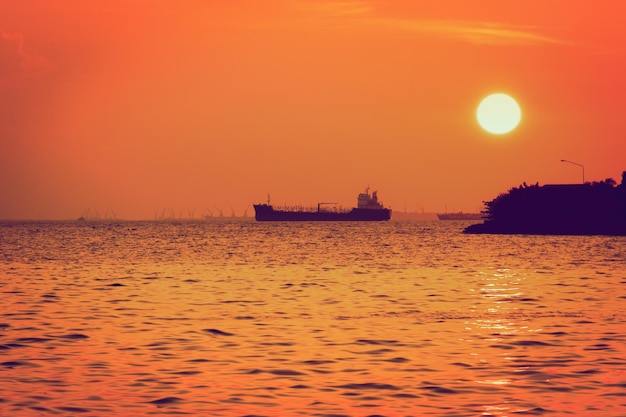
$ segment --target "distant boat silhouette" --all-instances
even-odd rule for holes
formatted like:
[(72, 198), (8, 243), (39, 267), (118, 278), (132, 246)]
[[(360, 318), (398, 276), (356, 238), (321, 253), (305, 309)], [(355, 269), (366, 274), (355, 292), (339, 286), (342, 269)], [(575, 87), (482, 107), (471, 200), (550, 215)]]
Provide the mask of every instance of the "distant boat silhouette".
[(348, 209), (339, 208), (336, 203), (318, 203), (317, 208), (311, 207), (281, 207), (275, 208), (270, 204), (269, 195), (267, 204), (256, 204), (253, 206), (255, 211), (255, 217), (257, 221), (385, 221), (391, 219), (391, 209), (384, 207), (382, 203), (378, 199), (376, 190), (370, 196), (369, 187), (364, 192), (358, 195), (358, 204), (356, 208)]
[(472, 213), (457, 212), (453, 213), (445, 213), (437, 214), (438, 220), (480, 220), (484, 217), (482, 213)]

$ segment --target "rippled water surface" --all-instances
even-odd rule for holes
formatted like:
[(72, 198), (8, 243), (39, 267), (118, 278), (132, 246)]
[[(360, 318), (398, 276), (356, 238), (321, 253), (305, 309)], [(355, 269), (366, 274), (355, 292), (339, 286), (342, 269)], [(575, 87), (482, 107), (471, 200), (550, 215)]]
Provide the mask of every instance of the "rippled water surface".
[(0, 223), (0, 416), (113, 416), (166, 415), (228, 416), (626, 416), (626, 237), (463, 235), (463, 222), (307, 223), (256, 223), (252, 221), (207, 222), (134, 222)]

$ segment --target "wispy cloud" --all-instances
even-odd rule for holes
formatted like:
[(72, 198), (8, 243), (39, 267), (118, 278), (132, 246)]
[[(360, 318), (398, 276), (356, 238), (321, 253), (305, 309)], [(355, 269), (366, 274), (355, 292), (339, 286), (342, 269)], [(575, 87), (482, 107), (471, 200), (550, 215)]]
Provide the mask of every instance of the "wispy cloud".
[(331, 19), (336, 18), (341, 19), (341, 25), (351, 24), (377, 26), (390, 30), (408, 31), (426, 36), (432, 36), (465, 43), (489, 45), (515, 45), (519, 46), (568, 44), (569, 42), (542, 34), (540, 27), (513, 25), (499, 22), (464, 20), (442, 19), (419, 19), (384, 17), (378, 16), (373, 2), (365, 0), (330, 0), (328, 1), (305, 1), (298, 3), (301, 10)]
[(50, 71), (54, 67), (48, 60), (35, 54), (25, 52), (24, 39), (23, 34), (18, 32), (5, 32), (0, 29), (0, 87), (14, 86), (20, 83), (27, 78), (39, 76)]
[(24, 56), (23, 47), (23, 37), (21, 33), (8, 33), (0, 30), (0, 55), (2, 59), (0, 67), (0, 72), (5, 73), (10, 72), (22, 66), (22, 61)]
[(515, 26), (491, 22), (444, 20), (413, 20), (391, 19), (374, 19), (373, 22), (398, 29), (433, 35), (463, 42), (478, 44), (503, 45), (516, 45), (565, 44), (566, 41), (540, 34), (539, 28)]
[(301, 8), (310, 12), (316, 12), (323, 15), (334, 17), (351, 16), (353, 17), (367, 15), (375, 10), (369, 1), (356, 1), (329, 1), (305, 2), (300, 5)]

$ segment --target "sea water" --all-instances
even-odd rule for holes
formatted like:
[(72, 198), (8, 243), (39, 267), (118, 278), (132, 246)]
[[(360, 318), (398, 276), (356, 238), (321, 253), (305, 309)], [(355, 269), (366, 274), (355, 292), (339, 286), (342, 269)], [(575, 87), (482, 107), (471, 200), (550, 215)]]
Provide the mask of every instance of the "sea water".
[(377, 223), (264, 223), (218, 220), (205, 222), (8, 222), (0, 223), (0, 416), (135, 416), (154, 415), (231, 416), (626, 416), (626, 237), (462, 235), (466, 222), (396, 221)]

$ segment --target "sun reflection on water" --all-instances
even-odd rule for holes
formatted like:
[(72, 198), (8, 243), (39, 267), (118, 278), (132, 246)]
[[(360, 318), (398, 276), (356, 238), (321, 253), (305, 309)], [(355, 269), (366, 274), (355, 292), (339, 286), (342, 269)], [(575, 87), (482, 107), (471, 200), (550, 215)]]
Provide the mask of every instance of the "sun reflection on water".
[[(524, 301), (532, 299), (526, 295), (524, 284), (526, 277), (517, 271), (507, 268), (499, 268), (479, 273), (474, 287), (470, 290), (477, 296), (473, 310), (476, 315), (465, 322), (465, 329), (470, 335), (465, 341), (471, 344), (474, 374), (471, 381), (496, 393), (501, 392), (502, 398), (509, 389), (518, 389), (522, 385), (525, 372), (517, 362), (519, 357), (511, 354), (516, 342), (539, 330), (533, 330), (524, 314)], [(483, 405), (482, 416), (505, 417), (521, 412), (527, 408), (523, 405), (498, 400)]]

